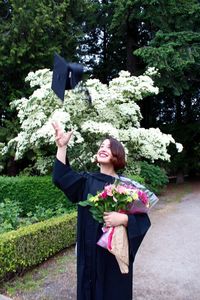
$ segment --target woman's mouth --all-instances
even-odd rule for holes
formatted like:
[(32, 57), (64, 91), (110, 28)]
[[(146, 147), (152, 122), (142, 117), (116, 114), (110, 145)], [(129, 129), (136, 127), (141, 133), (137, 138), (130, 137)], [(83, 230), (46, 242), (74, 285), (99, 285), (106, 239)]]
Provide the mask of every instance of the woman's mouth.
[(104, 158), (108, 157), (108, 154), (104, 152), (101, 152), (97, 155), (100, 155), (98, 156)]

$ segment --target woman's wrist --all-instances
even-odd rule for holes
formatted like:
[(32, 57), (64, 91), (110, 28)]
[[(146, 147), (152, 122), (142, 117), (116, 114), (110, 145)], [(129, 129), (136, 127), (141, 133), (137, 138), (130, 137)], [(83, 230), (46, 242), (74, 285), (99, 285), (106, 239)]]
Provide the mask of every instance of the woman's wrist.
[(66, 156), (67, 146), (65, 145), (66, 146), (58, 147), (57, 150), (56, 158), (63, 163), (66, 164)]
[(128, 218), (127, 214), (123, 214), (123, 221), (122, 219), (123, 224), (121, 225), (124, 225), (126, 228), (128, 224)]
[(67, 145), (63, 145), (65, 146), (57, 146), (57, 150), (62, 151), (66, 151), (67, 147)]

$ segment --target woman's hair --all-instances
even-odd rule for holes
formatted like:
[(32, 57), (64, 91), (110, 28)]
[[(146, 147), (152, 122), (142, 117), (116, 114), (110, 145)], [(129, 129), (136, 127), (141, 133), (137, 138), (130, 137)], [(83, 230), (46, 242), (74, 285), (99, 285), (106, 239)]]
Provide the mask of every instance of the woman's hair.
[(101, 144), (104, 140), (108, 139), (110, 142), (110, 148), (113, 156), (112, 161), (112, 163), (114, 167), (115, 171), (122, 169), (124, 169), (126, 164), (125, 157), (125, 151), (123, 145), (116, 139), (110, 136), (106, 136), (102, 141)]

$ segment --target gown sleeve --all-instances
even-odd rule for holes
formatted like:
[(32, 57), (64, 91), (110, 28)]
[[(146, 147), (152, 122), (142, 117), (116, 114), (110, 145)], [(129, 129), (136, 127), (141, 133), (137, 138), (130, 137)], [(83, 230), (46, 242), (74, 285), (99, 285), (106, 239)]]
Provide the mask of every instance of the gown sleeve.
[[(128, 221), (127, 230), (130, 248), (130, 253), (133, 257), (134, 258), (144, 237), (151, 225), (150, 219), (146, 213), (139, 213), (141, 214), (136, 214), (128, 215)], [(132, 184), (137, 188), (144, 191), (147, 195), (151, 202), (155, 204), (158, 200), (158, 197), (144, 186), (141, 184), (135, 181), (131, 180)]]
[(71, 202), (76, 203), (82, 200), (83, 200), (83, 196), (85, 185), (87, 178), (87, 173), (79, 173), (74, 171), (71, 167), (67, 158), (66, 159), (66, 164), (64, 164), (60, 161), (57, 158), (55, 161), (53, 171), (53, 183), (60, 189), (64, 192), (67, 197)]
[(127, 231), (129, 243), (130, 253), (134, 260), (134, 258), (141, 244), (144, 237), (151, 225), (150, 219), (146, 213), (142, 213), (140, 214), (128, 215), (128, 220)]

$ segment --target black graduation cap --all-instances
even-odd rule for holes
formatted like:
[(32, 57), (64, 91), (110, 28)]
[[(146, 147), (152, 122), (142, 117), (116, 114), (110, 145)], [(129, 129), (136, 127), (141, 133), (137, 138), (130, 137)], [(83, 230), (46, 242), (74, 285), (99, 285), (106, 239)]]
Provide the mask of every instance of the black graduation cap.
[(51, 88), (59, 98), (64, 102), (64, 98), (65, 90), (69, 90), (74, 88), (82, 79), (83, 71), (83, 66), (79, 64), (75, 63), (69, 63), (62, 57), (56, 53), (54, 55), (54, 64), (53, 71), (52, 84)]

